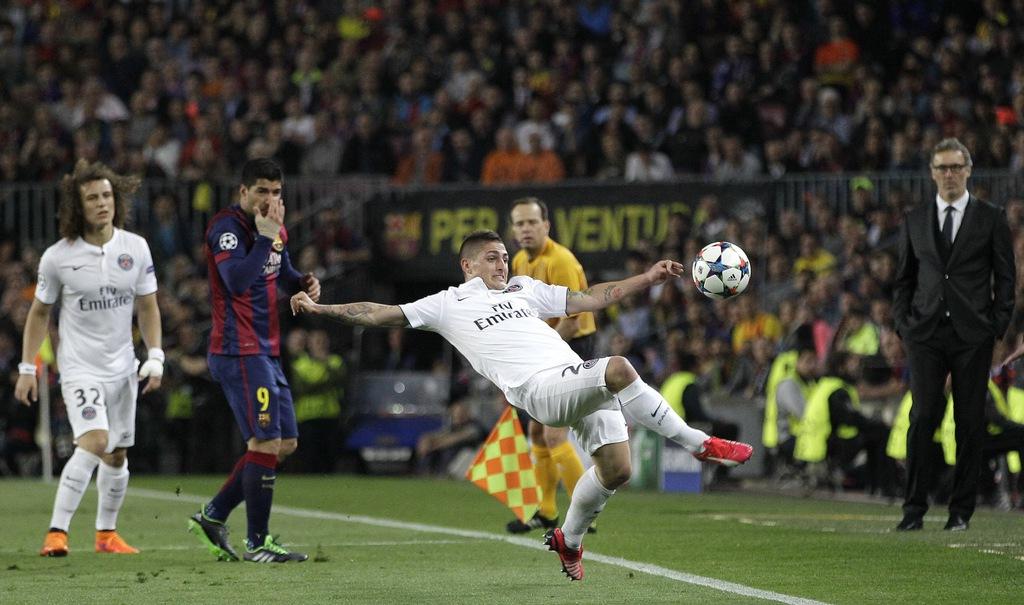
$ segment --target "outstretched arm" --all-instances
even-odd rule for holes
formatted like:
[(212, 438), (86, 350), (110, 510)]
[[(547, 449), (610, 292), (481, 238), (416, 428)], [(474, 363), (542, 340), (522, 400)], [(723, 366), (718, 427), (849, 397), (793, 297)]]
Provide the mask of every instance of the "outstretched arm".
[(681, 276), (684, 269), (682, 264), (669, 260), (661, 260), (656, 263), (644, 273), (622, 280), (598, 284), (581, 291), (571, 291), (567, 293), (566, 315), (572, 315), (586, 311), (594, 311), (602, 309), (630, 295), (666, 281), (671, 278)]
[(290, 303), (294, 315), (302, 314), (319, 315), (339, 320), (344, 323), (365, 326), (390, 327), (409, 327), (409, 322), (398, 305), (387, 305), (370, 302), (361, 302), (333, 305), (323, 305), (315, 303), (306, 292), (299, 292), (292, 297)]

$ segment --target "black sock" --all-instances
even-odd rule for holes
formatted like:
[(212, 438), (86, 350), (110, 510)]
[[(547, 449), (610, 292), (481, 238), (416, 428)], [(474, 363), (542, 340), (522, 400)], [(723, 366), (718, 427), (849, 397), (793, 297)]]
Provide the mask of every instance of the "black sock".
[(203, 514), (208, 518), (223, 523), (228, 517), (235, 507), (243, 501), (244, 497), (242, 482), (242, 471), (248, 460), (249, 451), (238, 460), (231, 473), (213, 499), (203, 508)]
[(242, 471), (242, 486), (245, 498), (248, 527), (248, 539), (251, 547), (255, 548), (261, 546), (267, 534), (275, 484), (277, 459), (275, 455), (256, 452), (249, 452), (247, 462)]

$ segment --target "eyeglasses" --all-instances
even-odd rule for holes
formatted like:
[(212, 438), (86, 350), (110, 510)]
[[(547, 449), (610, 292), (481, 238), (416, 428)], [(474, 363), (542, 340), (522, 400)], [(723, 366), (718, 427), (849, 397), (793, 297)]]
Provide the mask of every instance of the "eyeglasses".
[(958, 174), (964, 170), (968, 166), (965, 164), (949, 164), (947, 165), (934, 165), (930, 168), (938, 173), (943, 174), (948, 172), (952, 174)]

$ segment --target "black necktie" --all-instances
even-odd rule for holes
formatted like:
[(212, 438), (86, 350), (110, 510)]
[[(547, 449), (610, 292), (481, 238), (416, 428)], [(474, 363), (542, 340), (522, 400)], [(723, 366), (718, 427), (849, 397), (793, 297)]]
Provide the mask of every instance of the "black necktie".
[(945, 210), (946, 215), (942, 227), (942, 234), (948, 244), (952, 245), (953, 241), (953, 213), (956, 209), (952, 206), (948, 206)]

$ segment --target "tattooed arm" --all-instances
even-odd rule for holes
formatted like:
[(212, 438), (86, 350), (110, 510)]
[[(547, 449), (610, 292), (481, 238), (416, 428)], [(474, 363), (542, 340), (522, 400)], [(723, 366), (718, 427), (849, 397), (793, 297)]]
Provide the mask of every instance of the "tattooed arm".
[(409, 322), (398, 305), (387, 305), (370, 302), (360, 302), (347, 304), (325, 305), (314, 303), (305, 292), (299, 292), (291, 298), (290, 305), (294, 316), (303, 313), (314, 315), (320, 315), (339, 320), (344, 323), (365, 326), (396, 327), (409, 327)]
[(595, 285), (582, 291), (571, 291), (567, 293), (566, 314), (571, 315), (585, 311), (593, 311), (602, 309), (632, 294), (681, 275), (683, 271), (683, 265), (677, 262), (669, 260), (663, 260), (656, 263), (644, 273), (623, 280), (603, 283)]

